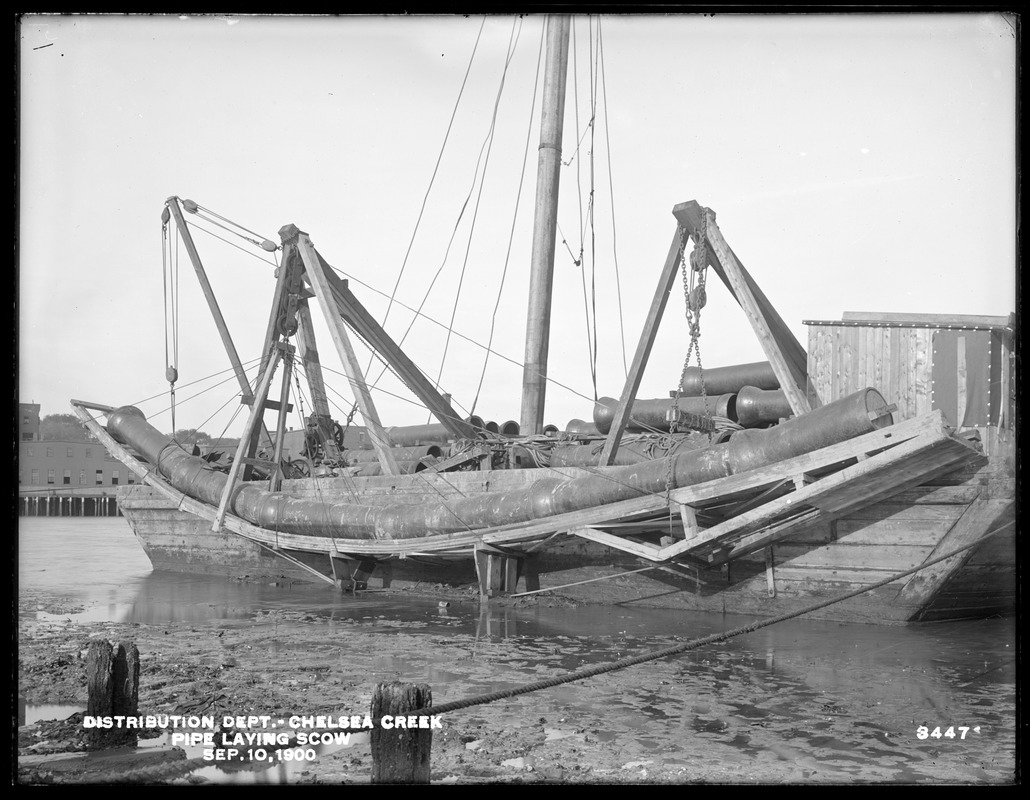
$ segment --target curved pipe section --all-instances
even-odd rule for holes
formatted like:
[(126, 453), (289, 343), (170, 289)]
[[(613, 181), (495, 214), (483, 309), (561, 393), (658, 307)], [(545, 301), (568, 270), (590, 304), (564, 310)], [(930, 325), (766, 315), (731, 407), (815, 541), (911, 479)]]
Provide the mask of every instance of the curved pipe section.
[[(257, 483), (242, 483), (234, 489), (229, 506), (240, 517), (266, 529), (302, 534), (323, 535), (328, 528), (341, 538), (370, 539), (403, 539), (524, 522), (650, 494), (664, 494), (668, 489), (705, 482), (791, 458), (890, 425), (893, 421), (882, 396), (873, 389), (865, 389), (769, 429), (741, 430), (724, 443), (662, 459), (608, 469), (579, 478), (542, 478), (524, 489), (501, 493), (496, 492), (457, 498), (448, 503), (434, 502), (372, 506), (343, 502), (328, 502), (269, 491)], [(107, 427), (113, 437), (137, 450), (179, 490), (210, 505), (217, 507), (228, 476), (212, 469), (201, 458), (191, 456), (149, 424), (138, 409), (123, 406), (110, 414)]]

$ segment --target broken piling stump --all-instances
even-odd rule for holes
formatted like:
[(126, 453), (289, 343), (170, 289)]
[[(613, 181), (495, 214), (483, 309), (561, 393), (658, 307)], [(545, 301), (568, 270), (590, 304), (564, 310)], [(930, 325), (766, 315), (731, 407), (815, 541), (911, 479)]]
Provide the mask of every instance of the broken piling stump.
[[(139, 675), (140, 669), (138, 648), (132, 643), (115, 645), (105, 640), (95, 639), (90, 641), (86, 659), (86, 672), (88, 695), (86, 714), (94, 717), (136, 716), (138, 709)], [(109, 728), (94, 727), (87, 730), (87, 747), (94, 750), (117, 746), (136, 745), (137, 733), (135, 729), (113, 727)]]
[[(385, 729), (380, 721), (370, 732), (370, 739), (372, 758), (372, 784), (428, 784), (430, 780), (430, 763), (432, 732), (429, 728), (394, 727)], [(371, 703), (371, 717), (377, 721), (387, 716), (392, 722), (399, 717), (406, 717), (416, 710), (431, 705), (432, 700), (431, 689), (427, 684), (408, 684), (394, 682), (377, 684)]]

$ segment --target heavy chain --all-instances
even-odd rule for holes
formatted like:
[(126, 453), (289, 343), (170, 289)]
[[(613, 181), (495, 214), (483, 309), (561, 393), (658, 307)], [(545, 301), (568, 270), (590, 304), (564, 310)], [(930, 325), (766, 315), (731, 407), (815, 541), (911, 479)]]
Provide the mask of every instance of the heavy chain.
[[(689, 257), (689, 270), (685, 254), (688, 234), (685, 228), (680, 227), (680, 243), (679, 256), (685, 299), (685, 311), (690, 338), (690, 342), (681, 373), (681, 377), (676, 387), (670, 412), (670, 433), (677, 433), (680, 414), (678, 404), (692, 355), (696, 356), (706, 420), (712, 424), (712, 415), (708, 405), (700, 347), (700, 313), (706, 302), (706, 282), (708, 262), (707, 245), (707, 226), (709, 209), (702, 207), (699, 229), (693, 234), (694, 245)], [(673, 479), (673, 458), (669, 456), (666, 478), (666, 494), (668, 499), (671, 491)], [(709, 443), (711, 442), (713, 425), (708, 424)]]

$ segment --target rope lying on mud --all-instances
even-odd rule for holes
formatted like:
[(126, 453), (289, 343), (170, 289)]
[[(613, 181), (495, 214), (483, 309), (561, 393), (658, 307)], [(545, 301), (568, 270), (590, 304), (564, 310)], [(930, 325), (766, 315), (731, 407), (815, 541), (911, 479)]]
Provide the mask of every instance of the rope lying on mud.
[(540, 680), (523, 686), (476, 696), (440, 705), (431, 706), (409, 712), (413, 715), (426, 714), (437, 715), (514, 697), (543, 689), (557, 686), (663, 658), (753, 632), (762, 628), (795, 618), (866, 593), (953, 557), (980, 544), (988, 538), (1012, 526), (1015, 522), (1008, 522), (971, 542), (923, 564), (840, 596), (813, 604), (801, 609), (766, 619), (758, 620), (731, 630), (695, 639), (655, 651), (577, 670), (563, 676)]
[[(650, 652), (577, 670), (560, 677), (544, 679), (518, 687), (480, 695), (439, 705), (434, 705), (407, 712), (411, 715), (438, 715), (515, 697), (660, 659), (723, 641), (810, 613), (853, 598), (918, 572), (969, 550), (1015, 524), (1010, 521), (986, 533), (974, 541), (917, 566), (843, 595), (770, 618), (760, 620), (726, 631), (691, 640)], [(141, 767), (126, 771), (94, 776), (78, 776), (74, 783), (143, 783), (170, 779), (204, 767), (212, 766), (212, 762), (201, 757), (174, 762)], [(382, 718), (375, 718), (372, 725), (378, 726)]]

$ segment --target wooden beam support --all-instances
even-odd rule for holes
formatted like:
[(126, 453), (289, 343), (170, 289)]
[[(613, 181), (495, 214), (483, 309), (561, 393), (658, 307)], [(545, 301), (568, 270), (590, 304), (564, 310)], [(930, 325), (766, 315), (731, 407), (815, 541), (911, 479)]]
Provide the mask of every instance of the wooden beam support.
[(370, 346), (379, 352), (418, 398), (447, 430), (458, 439), (477, 439), (479, 435), (474, 427), (459, 416), (445, 396), (441, 394), (424, 374), (394, 341), (351, 292), (346, 281), (338, 277), (328, 264), (316, 253), (340, 314)]
[(726, 243), (715, 221), (715, 213), (704, 209), (695, 201), (677, 205), (673, 213), (682, 226), (696, 239), (702, 227), (702, 213), (708, 213), (705, 227), (709, 262), (746, 314), (772, 367), (793, 411), (797, 416), (820, 404), (817, 397), (807, 395), (807, 357), (805, 351), (764, 294)]
[(230, 361), (243, 394), (250, 394), (251, 388), (241, 361), (239, 357), (198, 253), (180, 207), (179, 197), (173, 196), (166, 201), (166, 206), (174, 217), (179, 235), (185, 246), (213, 318), (219, 335)]
[(613, 465), (622, 436), (630, 417), (630, 412), (646, 366), (668, 298), (677, 276), (682, 249), (683, 229), (677, 226), (638, 343), (636, 351), (608, 434), (600, 456), (599, 466)]
[(247, 459), (247, 450), (264, 412), (264, 403), (277, 365), (282, 352), (278, 345), (273, 351), (255, 391), (255, 401), (240, 439), (236, 455), (232, 464), (212, 526), (212, 531), (219, 532), (230, 504), (234, 488)]
[(322, 312), (326, 320), (345, 373), (351, 385), (356, 401), (384, 474), (397, 475), (400, 471), (390, 448), (389, 438), (382, 426), (368, 387), (365, 381), (349, 338), (333, 297), (331, 288), (320, 259), (307, 234), (290, 225), (279, 231), (284, 242), (296, 240), (298, 250), (303, 261), (307, 277), (314, 290)]
[(688, 504), (678, 503), (680, 516), (684, 527), (684, 539), (689, 540), (699, 535), (700, 529), (698, 525), (696, 511), (694, 507)]

